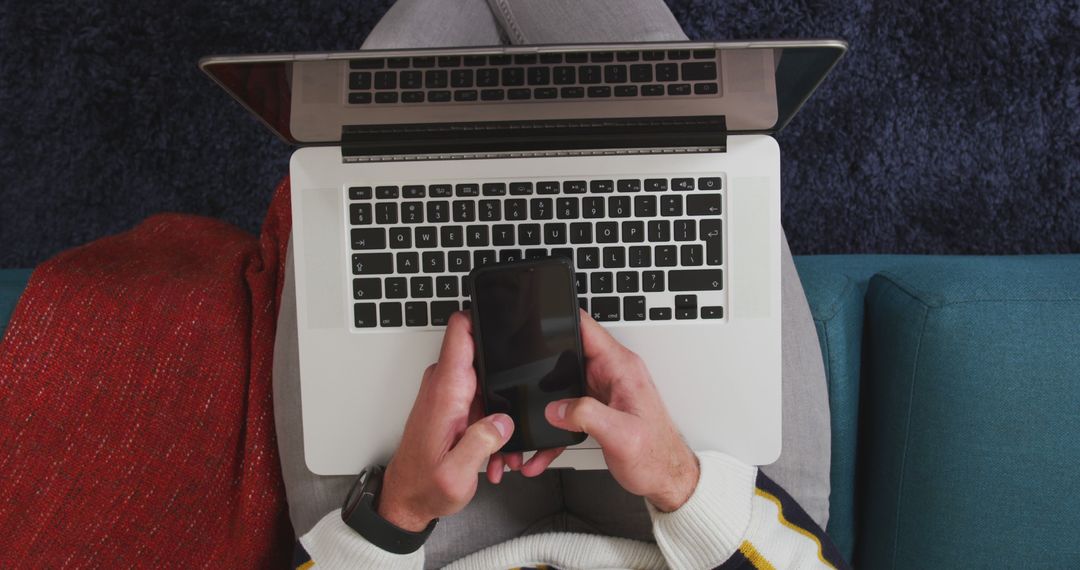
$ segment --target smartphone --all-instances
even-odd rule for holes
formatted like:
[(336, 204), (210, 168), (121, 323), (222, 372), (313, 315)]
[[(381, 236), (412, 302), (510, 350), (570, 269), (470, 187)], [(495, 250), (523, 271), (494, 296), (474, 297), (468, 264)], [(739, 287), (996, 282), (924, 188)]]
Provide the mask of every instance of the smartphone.
[(552, 401), (585, 396), (584, 357), (580, 335), (579, 313), (571, 262), (562, 256), (542, 259), (480, 267), (470, 272), (471, 309), (476, 350), (475, 363), (485, 414), (506, 413), (516, 422), (513, 435), (500, 451), (527, 451), (574, 445), (585, 440), (586, 434), (565, 431), (551, 426), (544, 417), (545, 406)]

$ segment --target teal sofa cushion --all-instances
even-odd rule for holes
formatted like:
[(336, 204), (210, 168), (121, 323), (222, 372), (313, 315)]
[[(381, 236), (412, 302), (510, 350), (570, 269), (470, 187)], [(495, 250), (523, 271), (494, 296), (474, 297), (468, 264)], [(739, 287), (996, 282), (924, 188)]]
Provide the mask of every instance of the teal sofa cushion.
[(863, 568), (1080, 567), (1080, 495), (1074, 492), (1080, 458), (1080, 256), (927, 258), (903, 271), (882, 271), (871, 280), (866, 298), (860, 463), (859, 518), (856, 564)]
[(29, 279), (32, 270), (26, 269), (0, 269), (0, 339), (2, 339), (13, 310)]

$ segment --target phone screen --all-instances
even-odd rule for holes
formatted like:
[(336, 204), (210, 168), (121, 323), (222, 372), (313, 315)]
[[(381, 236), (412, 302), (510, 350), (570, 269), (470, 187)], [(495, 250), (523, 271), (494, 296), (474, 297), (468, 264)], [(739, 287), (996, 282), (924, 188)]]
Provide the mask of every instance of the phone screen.
[(584, 395), (584, 377), (577, 304), (571, 267), (560, 259), (493, 267), (478, 271), (473, 279), (474, 327), (479, 341), (477, 366), (484, 397), (486, 413), (506, 413), (515, 420), (515, 433), (502, 450), (511, 451), (549, 448), (575, 444), (584, 440), (584, 435), (564, 431), (551, 426), (544, 417), (545, 406), (552, 401)]

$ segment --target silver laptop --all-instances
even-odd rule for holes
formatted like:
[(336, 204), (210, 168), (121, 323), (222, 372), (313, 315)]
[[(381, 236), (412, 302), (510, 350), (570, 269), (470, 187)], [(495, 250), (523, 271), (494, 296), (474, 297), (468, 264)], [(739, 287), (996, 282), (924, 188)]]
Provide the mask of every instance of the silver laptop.
[[(448, 315), (468, 306), (467, 272), (477, 265), (553, 255), (567, 256), (574, 262), (580, 303), (620, 341), (643, 356), (676, 423), (692, 449), (724, 451), (754, 465), (772, 463), (781, 450), (780, 157), (773, 134), (785, 125), (846, 50), (843, 41), (812, 41), (523, 46), (205, 58), (199, 66), (286, 142), (297, 145), (290, 164), (303, 427), (306, 463), (317, 474), (352, 474), (374, 462), (385, 462), (395, 450), (425, 367), (435, 361)], [(553, 467), (605, 468), (598, 446), (590, 439), (562, 454)]]

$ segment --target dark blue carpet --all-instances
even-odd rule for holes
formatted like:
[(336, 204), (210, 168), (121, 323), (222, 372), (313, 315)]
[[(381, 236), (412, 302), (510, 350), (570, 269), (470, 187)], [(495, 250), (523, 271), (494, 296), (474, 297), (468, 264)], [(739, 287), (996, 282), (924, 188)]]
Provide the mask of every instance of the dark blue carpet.
[[(849, 55), (780, 138), (783, 155), (784, 221), (795, 252), (1036, 253), (1080, 251), (1080, 94), (1080, 6), (1073, 0), (1021, 4), (1002, 0), (982, 2), (778, 2), (670, 0), (676, 15), (694, 39), (841, 37), (851, 42)], [(167, 210), (219, 217), (254, 232), (258, 230), (274, 184), (287, 171), (288, 147), (275, 139), (197, 71), (196, 60), (207, 54), (355, 49), (390, 2), (275, 2), (248, 0), (131, 1), (11, 0), (0, 5), (0, 228), (0, 267), (32, 266), (63, 249), (128, 228), (146, 216)]]

